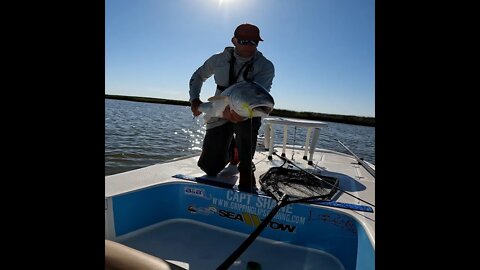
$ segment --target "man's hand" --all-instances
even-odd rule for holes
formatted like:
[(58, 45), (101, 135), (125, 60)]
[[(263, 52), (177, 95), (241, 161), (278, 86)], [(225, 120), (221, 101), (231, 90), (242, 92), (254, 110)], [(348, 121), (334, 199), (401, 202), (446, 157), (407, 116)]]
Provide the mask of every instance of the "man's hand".
[(231, 110), (230, 109), (229, 105), (227, 105), (223, 113), (223, 118), (231, 122), (236, 123), (246, 120), (247, 119), (237, 114), (235, 111)]
[(197, 116), (201, 114), (201, 113), (198, 109), (199, 105), (203, 103), (200, 99), (195, 99), (191, 101), (191, 110), (194, 116)]

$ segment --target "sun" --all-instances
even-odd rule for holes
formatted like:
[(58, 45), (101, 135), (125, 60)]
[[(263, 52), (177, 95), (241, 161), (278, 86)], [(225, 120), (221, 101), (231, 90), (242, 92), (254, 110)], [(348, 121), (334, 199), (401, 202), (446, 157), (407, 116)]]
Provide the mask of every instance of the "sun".
[(219, 6), (220, 6), (225, 2), (230, 2), (230, 0), (219, 0), (218, 5)]

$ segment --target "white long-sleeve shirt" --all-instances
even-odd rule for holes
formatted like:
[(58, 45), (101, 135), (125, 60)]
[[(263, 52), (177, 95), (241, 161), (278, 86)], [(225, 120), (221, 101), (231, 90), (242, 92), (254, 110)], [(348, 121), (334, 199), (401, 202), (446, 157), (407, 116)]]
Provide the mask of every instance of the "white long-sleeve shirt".
[[(190, 102), (195, 99), (199, 99), (202, 86), (205, 81), (213, 75), (216, 84), (222, 86), (229, 86), (229, 77), (230, 63), (233, 47), (226, 47), (222, 53), (215, 54), (206, 60), (205, 63), (196, 70), (191, 77), (189, 87)], [(245, 63), (252, 60), (253, 64), (249, 70), (247, 78), (256, 82), (263, 86), (268, 91), (270, 91), (274, 75), (274, 67), (271, 61), (264, 57), (262, 53), (257, 50), (253, 58), (243, 58), (234, 53), (236, 59), (234, 67), (234, 74), (238, 77), (236, 82), (244, 81), (246, 78), (243, 77)], [(212, 118), (207, 124), (207, 129), (219, 126), (225, 124), (227, 120), (220, 118)], [(220, 95), (221, 91), (217, 89), (215, 95)]]

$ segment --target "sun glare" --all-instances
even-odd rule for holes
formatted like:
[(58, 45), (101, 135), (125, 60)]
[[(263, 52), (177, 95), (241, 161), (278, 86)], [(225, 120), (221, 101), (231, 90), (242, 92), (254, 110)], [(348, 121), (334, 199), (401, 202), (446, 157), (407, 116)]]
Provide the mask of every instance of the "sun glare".
[(229, 2), (229, 0), (219, 0), (218, 5), (219, 6), (220, 6), (225, 2)]
[[(230, 9), (243, 8), (251, 1), (244, 0), (240, 1), (230, 0), (218, 0), (217, 8), (227, 9), (232, 10)], [(217, 1), (213, 1), (213, 0), (209, 3), (214, 3)]]

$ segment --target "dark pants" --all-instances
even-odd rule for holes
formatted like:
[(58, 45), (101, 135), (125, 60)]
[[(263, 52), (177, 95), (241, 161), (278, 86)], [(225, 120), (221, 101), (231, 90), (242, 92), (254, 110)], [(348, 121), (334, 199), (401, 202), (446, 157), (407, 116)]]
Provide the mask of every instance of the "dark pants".
[(237, 146), (240, 164), (238, 166), (238, 172), (250, 175), (252, 168), (251, 164), (256, 147), (258, 131), (261, 124), (261, 117), (255, 117), (236, 124), (230, 122), (224, 125), (211, 129), (207, 130), (203, 143), (203, 149), (197, 164), (207, 175), (212, 176), (216, 175), (227, 165), (231, 158), (231, 153), (234, 151), (229, 151), (232, 141), (234, 132), (235, 134), (235, 142)]

